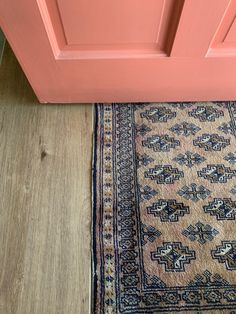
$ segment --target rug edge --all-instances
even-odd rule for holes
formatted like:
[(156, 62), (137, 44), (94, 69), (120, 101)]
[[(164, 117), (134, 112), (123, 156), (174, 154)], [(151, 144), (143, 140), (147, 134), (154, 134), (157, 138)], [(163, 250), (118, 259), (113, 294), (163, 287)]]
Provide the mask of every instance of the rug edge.
[(98, 135), (98, 131), (99, 109), (99, 104), (95, 103), (94, 108), (93, 116), (94, 114), (93, 131), (93, 140), (92, 163), (92, 183), (91, 181), (92, 187), (92, 222), (91, 226), (92, 226), (91, 231), (92, 235), (91, 244), (91, 298), (91, 313), (95, 313), (97, 302), (97, 289), (98, 285), (97, 262), (97, 249), (96, 230), (97, 212), (96, 214), (97, 204), (97, 163)]

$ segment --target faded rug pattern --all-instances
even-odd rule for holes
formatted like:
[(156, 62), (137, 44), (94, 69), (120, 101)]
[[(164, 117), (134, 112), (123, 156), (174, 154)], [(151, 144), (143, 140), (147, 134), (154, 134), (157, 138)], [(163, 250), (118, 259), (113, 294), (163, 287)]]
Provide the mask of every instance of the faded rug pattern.
[(94, 164), (94, 215), (93, 219), (94, 251), (94, 313), (100, 313), (199, 313), (219, 313), (236, 314), (236, 123), (236, 104), (232, 102), (209, 102), (204, 103), (113, 104), (97, 105), (96, 114)]

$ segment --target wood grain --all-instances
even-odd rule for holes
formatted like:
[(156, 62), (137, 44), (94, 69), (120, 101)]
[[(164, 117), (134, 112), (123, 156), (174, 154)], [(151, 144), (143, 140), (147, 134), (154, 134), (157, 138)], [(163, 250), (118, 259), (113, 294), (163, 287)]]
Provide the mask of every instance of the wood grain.
[(77, 313), (87, 314), (90, 310), (91, 262), (90, 264), (91, 226), (91, 189), (92, 109), (92, 105), (45, 105), (39, 104), (8, 45), (7, 45), (0, 71), (0, 171), (1, 175), (0, 194), (0, 313), (8, 314), (42, 314)]

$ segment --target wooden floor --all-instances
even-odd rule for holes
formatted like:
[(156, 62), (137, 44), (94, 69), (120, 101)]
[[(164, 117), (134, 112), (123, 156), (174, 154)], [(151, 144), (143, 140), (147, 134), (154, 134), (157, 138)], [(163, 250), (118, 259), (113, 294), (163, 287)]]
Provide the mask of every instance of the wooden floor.
[(0, 314), (7, 314), (65, 314), (81, 313), (86, 314), (90, 312), (91, 268), (90, 258), (91, 232), (91, 167), (92, 145), (92, 105), (43, 105), (38, 103), (23, 73), (9, 47), (6, 46), (0, 72), (0, 230)]

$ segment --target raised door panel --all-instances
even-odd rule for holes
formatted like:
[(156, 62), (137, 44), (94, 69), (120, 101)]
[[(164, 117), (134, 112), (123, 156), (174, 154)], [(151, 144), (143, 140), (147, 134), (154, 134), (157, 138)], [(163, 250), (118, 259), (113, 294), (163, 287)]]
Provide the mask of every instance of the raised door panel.
[(148, 4), (142, 0), (105, 0), (96, 1), (92, 0), (38, 0), (38, 4), (51, 42), (52, 47), (57, 58), (71, 58), (112, 57), (119, 55), (127, 56), (153, 54), (157, 56), (168, 56), (177, 27), (184, 1), (182, 0), (149, 0)]
[(185, 0), (183, 9), (171, 52), (171, 57), (176, 57), (187, 58), (191, 57), (198, 58), (204, 58), (208, 56), (209, 50), (211, 47), (212, 40), (226, 12), (231, 0)]
[(236, 57), (236, 0), (231, 0), (228, 4), (227, 8), (224, 15), (222, 17), (220, 24), (219, 24), (217, 29), (213, 38), (207, 55), (209, 56), (216, 57)]

